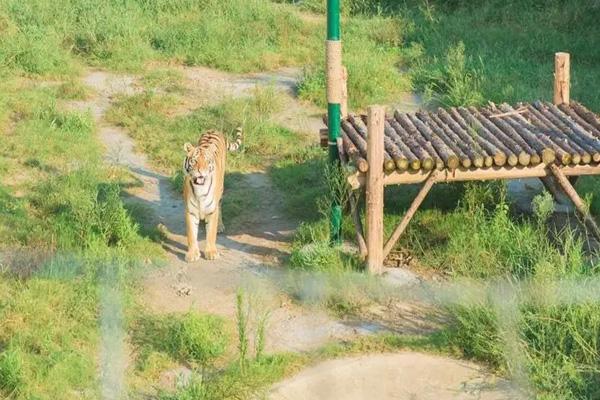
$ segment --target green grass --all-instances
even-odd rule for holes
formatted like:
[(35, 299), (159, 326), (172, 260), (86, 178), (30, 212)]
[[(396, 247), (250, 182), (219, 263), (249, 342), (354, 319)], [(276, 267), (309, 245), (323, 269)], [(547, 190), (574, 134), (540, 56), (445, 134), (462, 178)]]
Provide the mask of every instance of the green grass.
[(136, 224), (125, 208), (120, 197), (120, 185), (113, 172), (102, 168), (101, 149), (94, 135), (95, 129), (91, 116), (86, 113), (66, 110), (58, 104), (63, 99), (81, 98), (87, 94), (78, 85), (70, 81), (48, 85), (40, 85), (33, 81), (7, 76), (0, 85), (6, 94), (0, 102), (0, 123), (2, 130), (0, 199), (0, 397), (11, 399), (98, 398), (97, 357), (99, 338), (98, 314), (100, 285), (109, 271), (118, 280), (132, 278), (146, 259), (159, 256), (159, 250), (140, 235)]

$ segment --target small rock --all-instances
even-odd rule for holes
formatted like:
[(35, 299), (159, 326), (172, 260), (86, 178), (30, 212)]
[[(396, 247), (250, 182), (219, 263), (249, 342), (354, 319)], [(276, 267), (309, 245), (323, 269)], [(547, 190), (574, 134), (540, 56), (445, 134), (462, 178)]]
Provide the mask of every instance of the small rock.
[(416, 285), (420, 283), (419, 277), (410, 271), (405, 269), (399, 268), (385, 268), (386, 271), (383, 276), (384, 280), (389, 283), (396, 286), (412, 286)]

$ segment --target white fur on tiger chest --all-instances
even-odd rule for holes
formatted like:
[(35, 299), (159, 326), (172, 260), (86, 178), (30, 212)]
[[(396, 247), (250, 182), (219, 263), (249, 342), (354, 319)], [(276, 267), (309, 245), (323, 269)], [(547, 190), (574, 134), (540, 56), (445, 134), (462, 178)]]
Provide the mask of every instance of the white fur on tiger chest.
[(207, 216), (215, 212), (218, 202), (215, 198), (215, 185), (214, 178), (211, 174), (205, 181), (203, 185), (198, 185), (192, 184), (193, 191), (194, 195), (191, 199), (192, 205), (197, 209), (199, 214), (198, 216), (200, 220), (205, 220)]

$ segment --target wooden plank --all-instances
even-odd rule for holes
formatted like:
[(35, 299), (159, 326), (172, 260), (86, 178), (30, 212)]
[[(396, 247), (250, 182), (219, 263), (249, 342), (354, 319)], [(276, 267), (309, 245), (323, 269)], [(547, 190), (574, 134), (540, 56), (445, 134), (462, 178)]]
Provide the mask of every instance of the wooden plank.
[(385, 108), (381, 106), (371, 106), (368, 110), (368, 120), (367, 157), (369, 165), (369, 170), (367, 171), (366, 190), (367, 224), (367, 270), (373, 274), (380, 274), (383, 269), (383, 223), (384, 201), (384, 174), (383, 170), (384, 154), (384, 138)]
[(427, 179), (408, 209), (399, 225), (396, 228), (384, 246), (383, 255), (385, 260), (407, 227), (416, 212), (435, 183), (437, 174), (440, 171), (433, 171)]
[[(546, 166), (540, 163), (536, 166), (532, 167), (493, 167), (482, 169), (470, 169), (458, 168), (453, 171), (444, 170), (439, 172), (436, 178), (436, 182), (449, 182), (483, 180), (538, 178), (551, 175)], [(404, 172), (395, 172), (386, 176), (384, 180), (384, 185), (414, 184), (423, 182), (430, 176), (430, 171), (406, 171)], [(589, 164), (587, 165), (572, 165), (559, 167), (563, 174), (567, 176), (600, 175), (600, 164)], [(364, 185), (366, 179), (364, 174), (358, 173), (348, 176), (348, 182), (354, 189)]]
[(587, 224), (592, 230), (595, 236), (600, 240), (600, 229), (590, 214), (587, 207), (565, 175), (556, 165), (551, 165), (548, 167), (565, 193), (571, 200)]
[(568, 105), (570, 101), (570, 53), (562, 53), (560, 52), (555, 54), (555, 65), (554, 88), (554, 105), (566, 104)]

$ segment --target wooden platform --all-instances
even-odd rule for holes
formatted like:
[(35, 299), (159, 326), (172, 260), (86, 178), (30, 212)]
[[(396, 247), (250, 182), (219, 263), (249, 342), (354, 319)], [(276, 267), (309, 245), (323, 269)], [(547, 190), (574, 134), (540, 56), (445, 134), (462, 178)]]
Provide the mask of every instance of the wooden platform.
[[(341, 162), (354, 168), (347, 178), (353, 190), (349, 201), (360, 253), (366, 259), (368, 272), (380, 273), (385, 259), (391, 252), (430, 190), (436, 183), (445, 182), (530, 178), (540, 178), (546, 187), (556, 197), (563, 192), (572, 201), (587, 226), (600, 239), (600, 230), (583, 201), (574, 189), (571, 177), (586, 175), (600, 175), (600, 118), (581, 104), (570, 100), (570, 56), (566, 53), (555, 53), (554, 94), (553, 103), (538, 101), (528, 103), (508, 104), (440, 109), (434, 112), (422, 111), (411, 113), (394, 112), (387, 116), (385, 108), (380, 106), (369, 106), (368, 115), (348, 115), (340, 121), (341, 136), (332, 141), (326, 129), (321, 131), (321, 142), (335, 153), (336, 144)], [(383, 237), (384, 186), (423, 183), (420, 190), (397, 227), (387, 240)], [(366, 233), (363, 228), (360, 196), (365, 194), (366, 217)]]
[[(386, 173), (385, 184), (417, 183), (425, 180), (431, 170), (443, 171), (438, 176), (443, 181), (538, 177), (546, 176), (545, 165), (554, 163), (564, 168), (566, 175), (597, 174), (600, 160), (600, 119), (583, 105), (573, 102), (556, 106), (550, 103), (534, 102), (530, 104), (519, 103), (513, 107), (506, 104), (498, 106), (440, 109), (436, 112), (396, 113), (385, 118), (384, 133), (384, 158), (382, 168)], [(347, 161), (356, 167), (358, 173), (354, 182), (361, 183), (364, 175), (371, 167), (367, 160), (367, 147), (368, 135), (366, 116), (351, 115), (342, 121), (342, 151)]]

